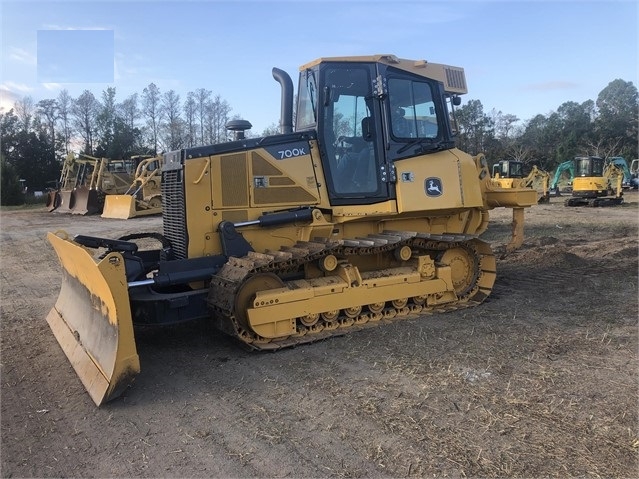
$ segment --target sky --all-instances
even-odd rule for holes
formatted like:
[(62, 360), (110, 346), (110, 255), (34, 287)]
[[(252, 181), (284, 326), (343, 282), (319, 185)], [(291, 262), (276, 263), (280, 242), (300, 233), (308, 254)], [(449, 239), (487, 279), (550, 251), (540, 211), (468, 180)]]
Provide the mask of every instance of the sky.
[(38, 100), (56, 98), (63, 88), (75, 98), (88, 89), (100, 100), (104, 89), (115, 86), (118, 103), (154, 82), (162, 93), (173, 89), (184, 102), (187, 93), (203, 87), (228, 102), (234, 115), (252, 122), (254, 135), (279, 122), (281, 89), (270, 73), (275, 66), (288, 72), (296, 86), (299, 66), (321, 57), (383, 54), (464, 67), (469, 91), (462, 101), (480, 100), (487, 114), (493, 110), (516, 115), (523, 123), (538, 114), (548, 115), (566, 101), (582, 102), (596, 99), (600, 91), (617, 78), (638, 85), (639, 9), (637, 0), (559, 0), (553, 1), (485, 0), (413, 1), (391, 0), (202, 0), (196, 1), (118, 0), (104, 1), (78, 0), (56, 1), (0, 0), (0, 108), (5, 112), (26, 95)]

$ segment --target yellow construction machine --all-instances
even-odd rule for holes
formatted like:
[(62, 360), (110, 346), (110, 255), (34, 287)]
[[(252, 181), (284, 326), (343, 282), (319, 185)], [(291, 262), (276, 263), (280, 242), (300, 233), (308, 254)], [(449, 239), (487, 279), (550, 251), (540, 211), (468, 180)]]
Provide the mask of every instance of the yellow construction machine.
[(131, 157), (141, 160), (137, 167), (134, 181), (124, 194), (109, 195), (105, 197), (104, 207), (101, 217), (106, 218), (126, 219), (162, 213), (161, 184), (161, 172), (163, 156), (153, 158), (149, 157)]
[(550, 175), (545, 171), (540, 169), (535, 165), (533, 165), (530, 172), (524, 176), (524, 166), (523, 162), (516, 160), (501, 160), (493, 165), (493, 178), (502, 188), (525, 188), (532, 187), (538, 192), (538, 204), (549, 203), (550, 199), (549, 185), (550, 179)]
[[(300, 67), (295, 122), (293, 126), (293, 82), (283, 70), (272, 69), (282, 91), (280, 134), (259, 138), (244, 138), (241, 129), (251, 127), (247, 121), (234, 121), (235, 141), (164, 153), (162, 171), (163, 233), (136, 234), (112, 239), (55, 232), (47, 235), (62, 264), (63, 278), (59, 298), (46, 319), (96, 405), (119, 396), (140, 370), (134, 333), (136, 326), (160, 325), (203, 318), (255, 350), (270, 350), (306, 343), (429, 312), (441, 312), (479, 305), (491, 293), (496, 275), (496, 259), (490, 244), (479, 237), (489, 226), (489, 210), (498, 207), (513, 208), (513, 234), (507, 250), (518, 248), (523, 240), (523, 209), (538, 203), (535, 189), (514, 186), (505, 188), (493, 181), (484, 155), (474, 157), (456, 148), (451, 118), (467, 87), (463, 68), (387, 55), (321, 58)], [(147, 235), (159, 243), (157, 249), (143, 249), (137, 241)]]
[(131, 183), (135, 166), (135, 160), (126, 160), (98, 158), (82, 154), (76, 156), (71, 152), (66, 158), (63, 164), (58, 188), (49, 192), (46, 204), (48, 210), (58, 213), (68, 213), (85, 215), (98, 214), (103, 210), (105, 196), (111, 194), (120, 194), (126, 191)]
[(575, 157), (573, 163), (574, 177), (572, 187), (572, 196), (565, 200), (565, 206), (615, 206), (623, 203), (623, 190), (624, 170), (613, 162), (605, 162), (604, 158), (593, 156)]

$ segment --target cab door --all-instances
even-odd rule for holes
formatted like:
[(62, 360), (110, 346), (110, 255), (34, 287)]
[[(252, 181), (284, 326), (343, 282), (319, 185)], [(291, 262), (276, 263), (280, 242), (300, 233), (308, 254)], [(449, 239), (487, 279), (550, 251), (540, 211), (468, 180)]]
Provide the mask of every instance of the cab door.
[(318, 133), (325, 165), (326, 179), (331, 204), (338, 205), (378, 203), (390, 199), (391, 181), (390, 170), (383, 152), (382, 121), (380, 101), (373, 93), (373, 82), (376, 77), (375, 64), (365, 63), (348, 63), (333, 62), (320, 65), (320, 83), (323, 87), (319, 96)]

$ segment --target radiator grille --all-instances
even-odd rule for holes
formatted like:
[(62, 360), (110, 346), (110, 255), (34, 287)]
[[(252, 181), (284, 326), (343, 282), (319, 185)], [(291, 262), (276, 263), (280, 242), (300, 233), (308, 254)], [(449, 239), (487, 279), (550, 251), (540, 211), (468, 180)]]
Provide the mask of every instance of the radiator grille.
[(183, 169), (174, 169), (167, 171), (163, 171), (161, 184), (163, 207), (163, 223), (164, 235), (171, 243), (176, 259), (187, 259), (188, 239), (186, 225), (185, 197), (183, 179)]

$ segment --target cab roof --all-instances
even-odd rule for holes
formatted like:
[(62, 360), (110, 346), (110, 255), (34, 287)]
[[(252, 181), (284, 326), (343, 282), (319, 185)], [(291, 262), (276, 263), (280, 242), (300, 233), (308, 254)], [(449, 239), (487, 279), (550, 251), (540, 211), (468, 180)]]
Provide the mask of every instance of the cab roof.
[(412, 73), (424, 77), (434, 79), (443, 83), (446, 92), (460, 95), (468, 92), (467, 87), (464, 70), (463, 68), (442, 64), (432, 63), (425, 60), (412, 60), (399, 58), (392, 54), (374, 54), (376, 55), (362, 56), (322, 57), (301, 66), (299, 71), (303, 71), (322, 63), (333, 62), (356, 63), (380, 63)]

